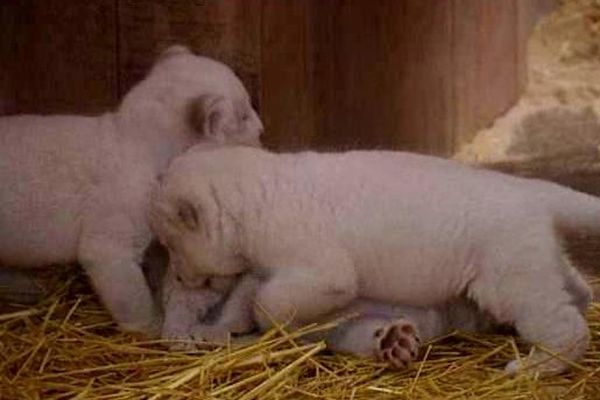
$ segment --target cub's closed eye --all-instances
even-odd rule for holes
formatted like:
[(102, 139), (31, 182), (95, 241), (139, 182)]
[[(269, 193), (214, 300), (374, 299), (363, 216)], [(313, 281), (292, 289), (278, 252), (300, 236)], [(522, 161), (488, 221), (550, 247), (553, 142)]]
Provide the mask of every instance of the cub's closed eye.
[(179, 283), (183, 283), (183, 279), (178, 275), (176, 275), (176, 279)]
[(234, 285), (236, 280), (234, 276), (215, 276), (206, 279), (205, 286), (210, 289), (220, 293), (226, 293), (230, 291)]

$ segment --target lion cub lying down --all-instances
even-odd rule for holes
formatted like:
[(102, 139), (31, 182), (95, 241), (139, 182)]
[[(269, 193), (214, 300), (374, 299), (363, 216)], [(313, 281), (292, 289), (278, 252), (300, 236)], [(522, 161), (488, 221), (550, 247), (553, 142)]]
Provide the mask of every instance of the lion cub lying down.
[(115, 111), (94, 117), (69, 115), (40, 116), (24, 115), (0, 118), (0, 266), (17, 269), (16, 273), (0, 268), (0, 296), (34, 301), (40, 293), (20, 270), (78, 261), (82, 265), (105, 306), (122, 329), (155, 334), (161, 322), (140, 266), (142, 255), (152, 239), (147, 216), (151, 189), (172, 158), (197, 143), (208, 143), (213, 145), (242, 144), (258, 146), (263, 128), (262, 123), (251, 105), (249, 96), (241, 82), (230, 68), (215, 60), (195, 55), (182, 45), (166, 49), (145, 78), (129, 91)]
[[(340, 323), (332, 330), (303, 337), (309, 340), (325, 340), (329, 349), (362, 357), (371, 357), (388, 363), (395, 368), (407, 367), (417, 356), (421, 340), (428, 340), (456, 329), (471, 331), (492, 331), (494, 326), (487, 316), (477, 310), (473, 304), (463, 299), (442, 306), (425, 308), (395, 305), (360, 299), (354, 301), (342, 310), (328, 316), (322, 321), (338, 319)], [(172, 350), (191, 350), (207, 342), (224, 345), (235, 335), (254, 333), (257, 328), (253, 311), (254, 299), (261, 281), (250, 274), (238, 277), (208, 277), (203, 288), (186, 288), (170, 269), (163, 280), (162, 301), (165, 318), (161, 336), (170, 341)], [(244, 340), (253, 339), (253, 335), (246, 335)]]
[[(600, 230), (600, 203), (599, 199), (542, 181), (523, 179), (463, 166), (448, 160), (400, 152), (366, 151), (326, 154), (313, 153), (277, 154), (258, 149), (236, 147), (183, 154), (172, 163), (153, 197), (151, 223), (158, 238), (169, 248), (171, 268), (188, 288), (201, 288), (207, 285), (207, 277), (229, 277), (244, 273), (256, 282), (252, 312), (260, 329), (270, 328), (273, 319), (298, 325), (319, 320), (352, 305), (357, 298), (421, 308), (436, 307), (466, 296), (499, 324), (511, 324), (524, 339), (571, 360), (578, 360), (587, 349), (589, 334), (583, 314), (591, 298), (589, 287), (567, 260), (561, 246), (561, 233), (572, 230)], [(555, 373), (565, 370), (568, 364), (538, 349), (522, 362), (540, 372)], [(516, 371), (521, 365), (511, 361), (507, 370)]]

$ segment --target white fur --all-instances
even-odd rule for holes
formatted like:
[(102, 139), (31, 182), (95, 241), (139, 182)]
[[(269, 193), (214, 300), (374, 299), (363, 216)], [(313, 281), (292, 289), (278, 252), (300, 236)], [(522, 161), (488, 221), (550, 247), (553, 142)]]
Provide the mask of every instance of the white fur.
[[(190, 152), (174, 160), (155, 196), (152, 218), (156, 234), (170, 249), (172, 266), (188, 286), (201, 285), (205, 275), (232, 275), (248, 270), (262, 280), (255, 299), (277, 320), (293, 319), (296, 323), (307, 323), (346, 306), (358, 296), (385, 303), (421, 307), (435, 306), (465, 295), (501, 324), (513, 324), (521, 336), (573, 360), (579, 359), (587, 347), (589, 333), (583, 314), (591, 295), (588, 287), (564, 256), (559, 235), (563, 230), (590, 229), (600, 231), (600, 200), (547, 182), (528, 180), (463, 166), (449, 160), (400, 152), (360, 151), (332, 154), (304, 153), (279, 155), (252, 148), (230, 148), (204, 152)], [(567, 365), (536, 350), (529, 362), (549, 361), (535, 368), (548, 373), (562, 371)], [(266, 328), (271, 322), (255, 310), (259, 325)]]
[[(472, 304), (464, 299), (435, 307), (415, 307), (389, 304), (362, 299), (357, 299), (347, 306), (314, 322), (338, 321), (336, 328), (303, 337), (309, 340), (325, 340), (329, 350), (382, 360), (381, 354), (394, 345), (401, 347), (411, 344), (409, 340), (382, 340), (378, 333), (396, 325), (411, 325), (417, 339), (429, 340), (457, 329), (480, 332), (491, 331), (493, 327), (491, 321)], [(165, 317), (161, 338), (168, 340), (173, 350), (192, 350), (207, 342), (225, 345), (231, 340), (231, 334), (247, 334), (234, 340), (248, 341), (254, 337), (248, 335), (256, 329), (254, 309), (256, 293), (261, 283), (254, 275), (248, 274), (241, 278), (224, 276), (218, 279), (226, 282), (225, 289), (215, 290), (214, 276), (208, 277), (203, 287), (188, 288), (177, 280), (175, 272), (169, 269), (163, 281), (163, 306)], [(398, 362), (400, 357), (390, 354), (383, 358), (395, 367), (405, 367), (407, 362)], [(416, 352), (405, 356), (411, 361), (416, 356)], [(418, 340), (412, 343), (413, 350), (418, 349)], [(401, 329), (396, 334), (403, 334)]]
[(157, 177), (166, 167), (172, 158), (195, 143), (206, 142), (218, 145), (228, 143), (258, 145), (263, 126), (251, 106), (249, 97), (241, 82), (227, 66), (208, 58), (196, 56), (183, 46), (174, 46), (163, 53), (146, 78), (129, 92), (115, 112), (95, 117), (69, 116), (14, 116), (0, 119), (0, 265), (16, 267), (34, 267), (77, 261), (82, 264), (107, 308), (122, 328), (136, 331), (157, 332), (159, 316), (152, 301), (150, 292), (138, 264), (151, 238), (147, 217), (150, 191)]

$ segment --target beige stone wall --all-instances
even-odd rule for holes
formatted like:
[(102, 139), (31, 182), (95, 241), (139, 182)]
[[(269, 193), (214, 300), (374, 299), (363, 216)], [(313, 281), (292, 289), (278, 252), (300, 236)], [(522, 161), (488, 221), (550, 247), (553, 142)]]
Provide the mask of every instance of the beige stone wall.
[[(464, 146), (453, 158), (463, 162), (489, 167), (518, 175), (551, 180), (591, 194), (600, 195), (600, 2), (593, 0), (566, 0), (560, 8), (543, 19), (536, 28), (529, 42), (528, 55), (528, 84), (522, 97), (508, 112), (496, 120), (490, 127), (479, 132), (472, 142)], [(600, 237), (581, 236), (570, 238), (566, 246), (581, 269), (594, 284), (596, 299), (600, 297)]]
[(522, 162), (545, 158), (565, 157), (574, 155), (591, 157), (599, 154), (600, 134), (600, 2), (593, 0), (568, 0), (556, 11), (543, 19), (536, 28), (529, 42), (528, 55), (528, 84), (522, 98), (505, 114), (496, 120), (490, 128), (480, 131), (472, 142), (463, 147), (454, 158), (471, 163)]

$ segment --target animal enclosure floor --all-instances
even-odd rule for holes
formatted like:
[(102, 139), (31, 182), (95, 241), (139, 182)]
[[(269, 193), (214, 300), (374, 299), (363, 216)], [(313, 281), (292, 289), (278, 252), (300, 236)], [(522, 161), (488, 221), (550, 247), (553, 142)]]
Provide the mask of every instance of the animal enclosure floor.
[(375, 362), (324, 352), (322, 344), (305, 344), (300, 338), (307, 330), (287, 334), (281, 328), (269, 332), (257, 343), (245, 346), (203, 350), (188, 354), (167, 351), (162, 344), (119, 332), (81, 275), (69, 270), (49, 283), (53, 293), (43, 304), (28, 308), (14, 308), (12, 312), (0, 315), (0, 399), (188, 399), (486, 399), (600, 399), (600, 303), (590, 307), (589, 322), (592, 333), (592, 345), (583, 360), (568, 373), (552, 378), (538, 378), (525, 375), (512, 379), (502, 374), (502, 367), (518, 353), (523, 356), (528, 347), (508, 336), (456, 333), (423, 346), (420, 361), (403, 371), (390, 370)]

